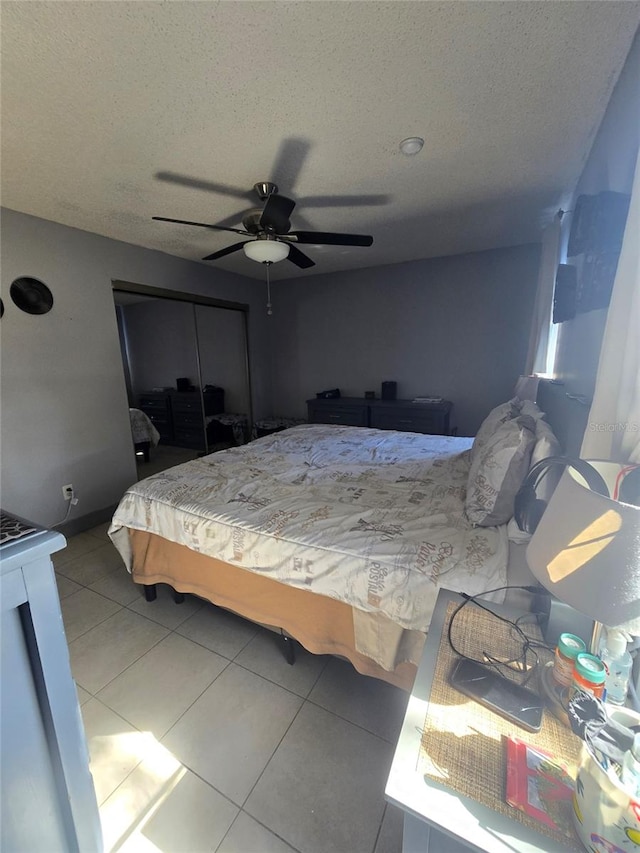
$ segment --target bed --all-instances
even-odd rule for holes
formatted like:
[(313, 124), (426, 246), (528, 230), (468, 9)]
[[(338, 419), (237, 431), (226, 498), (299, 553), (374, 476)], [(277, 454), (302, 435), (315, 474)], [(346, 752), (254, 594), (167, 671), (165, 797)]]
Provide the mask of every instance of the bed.
[[(108, 532), (136, 581), (147, 586), (165, 582), (181, 593), (191, 592), (244, 617), (284, 632), (313, 653), (329, 653), (348, 658), (358, 671), (410, 689), (440, 586), (473, 594), (516, 582), (532, 583), (524, 558), (524, 545), (509, 541), (508, 523), (479, 523), (469, 521), (470, 477), (497, 428), (492, 421), (485, 430), (485, 444), (472, 439), (328, 425), (302, 425), (169, 469), (132, 486), (123, 496)], [(534, 458), (536, 424), (529, 418), (531, 440), (520, 464), (522, 480)], [(479, 477), (481, 499), (488, 490), (486, 470)]]
[(149, 458), (150, 448), (158, 445), (160, 439), (160, 435), (149, 417), (141, 410), (134, 408), (129, 408), (131, 430), (133, 439), (135, 452), (143, 454), (145, 462), (149, 462)]
[[(409, 689), (412, 685), (438, 589), (442, 586), (470, 593), (508, 584), (531, 584), (533, 580), (525, 561), (526, 540), (511, 517), (514, 496), (529, 468), (540, 459), (563, 451), (577, 456), (589, 409), (584, 403), (565, 393), (561, 383), (540, 383), (538, 401), (548, 411), (553, 430), (536, 404), (515, 398), (489, 412), (474, 440), (323, 425), (301, 426), (170, 469), (129, 488), (116, 511), (109, 533), (136, 582), (143, 584), (149, 601), (156, 583), (168, 583), (179, 594), (190, 592), (299, 641), (311, 652), (339, 655), (349, 660), (358, 671)], [(509, 589), (509, 604), (526, 607), (531, 603), (528, 593)], [(564, 437), (562, 449), (553, 431)]]

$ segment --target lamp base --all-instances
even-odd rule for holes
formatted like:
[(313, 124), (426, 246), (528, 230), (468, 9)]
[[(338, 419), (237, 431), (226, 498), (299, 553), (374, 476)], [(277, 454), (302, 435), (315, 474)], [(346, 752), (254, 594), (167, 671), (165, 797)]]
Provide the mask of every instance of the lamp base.
[(588, 646), (593, 639), (594, 621), (550, 594), (542, 594), (535, 600), (533, 609), (538, 613), (538, 621), (545, 641), (549, 646), (556, 647), (560, 634), (567, 632), (574, 634), (583, 639)]

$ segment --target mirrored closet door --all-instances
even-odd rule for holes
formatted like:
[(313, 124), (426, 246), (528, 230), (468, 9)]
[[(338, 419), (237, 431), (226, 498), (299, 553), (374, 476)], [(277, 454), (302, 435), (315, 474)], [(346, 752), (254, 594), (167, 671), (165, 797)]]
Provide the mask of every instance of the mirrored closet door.
[(144, 449), (140, 442), (140, 424), (144, 425), (146, 416), (159, 434), (159, 447), (185, 448), (197, 455), (249, 441), (252, 421), (247, 338), (246, 306), (219, 302), (117, 281), (113, 286), (124, 371), (131, 416), (134, 445), (148, 459), (153, 443)]

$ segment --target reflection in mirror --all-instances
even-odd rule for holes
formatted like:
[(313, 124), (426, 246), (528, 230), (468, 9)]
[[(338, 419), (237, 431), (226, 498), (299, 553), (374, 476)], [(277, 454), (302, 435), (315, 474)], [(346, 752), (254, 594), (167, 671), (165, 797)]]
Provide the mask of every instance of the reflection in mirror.
[(114, 286), (114, 297), (134, 446), (139, 475), (146, 476), (200, 455), (247, 441), (250, 433), (251, 409), (246, 314), (241, 306), (223, 307), (196, 302), (171, 295), (163, 296), (164, 291), (133, 285), (131, 291)]
[[(250, 392), (247, 369), (247, 349), (245, 315), (242, 311), (195, 304), (196, 331), (204, 400), (207, 444), (210, 451), (222, 446), (245, 443), (249, 437), (250, 407)], [(218, 405), (223, 397), (223, 405)]]

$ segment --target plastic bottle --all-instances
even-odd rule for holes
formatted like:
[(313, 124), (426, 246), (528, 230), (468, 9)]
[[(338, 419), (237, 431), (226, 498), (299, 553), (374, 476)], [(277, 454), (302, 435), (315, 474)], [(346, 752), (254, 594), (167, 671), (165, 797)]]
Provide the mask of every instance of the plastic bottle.
[(567, 688), (572, 683), (574, 664), (577, 654), (586, 651), (586, 645), (583, 640), (575, 635), (568, 633), (562, 633), (559, 638), (555, 653), (553, 669), (553, 676), (555, 681), (560, 685)]
[(585, 653), (579, 653), (575, 659), (573, 677), (572, 692), (579, 690), (590, 694), (598, 698), (602, 698), (604, 692), (606, 672), (605, 667), (601, 660), (597, 657), (593, 655)]
[(627, 650), (627, 642), (625, 636), (620, 630), (608, 629), (606, 643), (600, 656), (606, 668), (607, 672), (605, 683), (606, 691), (606, 701), (612, 704), (619, 705), (625, 704), (633, 662), (633, 658)]
[(628, 794), (637, 800), (640, 796), (640, 733), (635, 733), (632, 747), (624, 754), (621, 773), (621, 782)]

